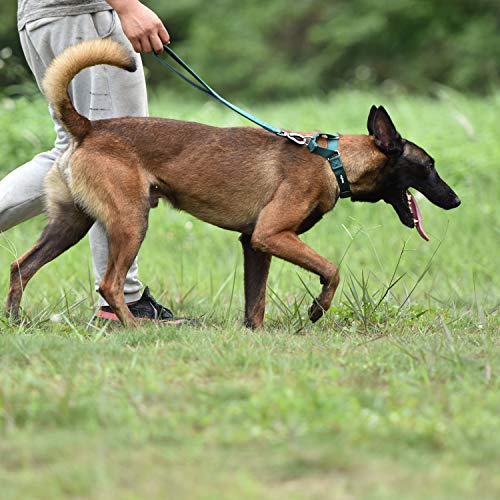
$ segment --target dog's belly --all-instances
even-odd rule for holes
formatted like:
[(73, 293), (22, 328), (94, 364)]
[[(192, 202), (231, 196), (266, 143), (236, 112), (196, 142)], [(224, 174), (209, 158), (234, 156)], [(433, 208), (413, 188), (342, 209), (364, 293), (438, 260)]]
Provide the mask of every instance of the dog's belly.
[(245, 233), (251, 233), (258, 217), (263, 208), (269, 203), (280, 183), (281, 178), (278, 172), (270, 167), (263, 173), (258, 165), (254, 164), (235, 168), (226, 163), (219, 161), (215, 167), (207, 166), (208, 162), (203, 164), (192, 164), (181, 172), (176, 167), (165, 168), (161, 179), (157, 178), (162, 194), (174, 207), (187, 212), (201, 220), (222, 228)]
[(168, 189), (165, 193), (165, 198), (176, 208), (187, 212), (201, 220), (221, 228), (236, 231), (247, 234), (251, 234), (259, 214), (265, 204), (264, 200), (249, 200), (247, 195), (246, 200), (240, 197), (222, 198), (214, 191), (211, 197), (201, 196), (196, 196), (191, 192), (187, 193), (178, 191), (174, 193)]

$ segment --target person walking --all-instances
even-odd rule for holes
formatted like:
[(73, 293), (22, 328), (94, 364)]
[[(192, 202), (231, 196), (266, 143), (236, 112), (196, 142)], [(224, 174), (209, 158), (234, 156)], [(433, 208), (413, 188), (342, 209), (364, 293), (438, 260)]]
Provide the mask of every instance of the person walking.
[[(140, 52), (163, 51), (163, 45), (170, 42), (169, 33), (159, 17), (149, 8), (137, 0), (18, 0), (17, 22), (20, 40), (25, 57), (40, 89), (44, 74), (51, 61), (66, 48), (79, 42), (97, 38), (111, 38), (135, 52), (137, 71), (131, 74), (109, 66), (95, 66), (84, 70), (74, 78), (67, 90), (77, 111), (92, 120), (129, 116), (148, 116), (146, 87)], [(45, 177), (55, 161), (68, 145), (68, 136), (49, 108), (57, 132), (53, 149), (41, 153), (0, 180), (0, 232), (5, 231), (43, 212), (44, 208), (43, 186)], [(124, 290), (126, 301), (133, 315), (145, 319), (160, 320), (166, 324), (179, 322), (170, 310), (157, 303), (146, 286), (143, 292), (143, 286), (138, 276), (137, 257), (127, 275)], [(96, 291), (106, 270), (108, 256), (107, 236), (103, 226), (96, 221), (89, 234)], [(119, 320), (100, 295), (98, 317), (113, 320)]]

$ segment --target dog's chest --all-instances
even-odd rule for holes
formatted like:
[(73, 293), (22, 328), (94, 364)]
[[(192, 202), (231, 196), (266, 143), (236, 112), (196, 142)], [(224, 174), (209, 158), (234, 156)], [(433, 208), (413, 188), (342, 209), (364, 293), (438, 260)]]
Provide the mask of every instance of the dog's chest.
[(313, 227), (316, 223), (320, 221), (325, 213), (318, 204), (313, 210), (300, 225), (297, 231), (297, 234), (301, 234), (307, 231)]

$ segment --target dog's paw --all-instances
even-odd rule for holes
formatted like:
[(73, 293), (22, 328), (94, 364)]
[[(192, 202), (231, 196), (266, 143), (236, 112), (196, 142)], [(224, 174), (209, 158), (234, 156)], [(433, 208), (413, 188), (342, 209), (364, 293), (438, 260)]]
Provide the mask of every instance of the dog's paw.
[[(6, 326), (10, 327), (14, 327), (29, 326), (29, 321), (25, 318), (21, 318), (20, 316), (16, 315), (12, 315), (8, 314), (5, 318), (1, 318), (0, 321), (0, 325), (4, 324)], [(1, 330), (1, 326), (0, 326), (0, 330)]]
[(315, 301), (310, 307), (308, 313), (309, 319), (314, 323), (320, 319), (323, 315), (325, 312), (324, 308), (317, 302)]

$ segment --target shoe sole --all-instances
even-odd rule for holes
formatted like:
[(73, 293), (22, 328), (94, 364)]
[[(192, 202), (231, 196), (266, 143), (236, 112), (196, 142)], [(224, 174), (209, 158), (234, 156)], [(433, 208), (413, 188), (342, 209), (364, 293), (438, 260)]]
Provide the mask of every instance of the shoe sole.
[[(180, 326), (186, 324), (192, 323), (192, 320), (181, 318), (169, 320), (157, 320), (149, 318), (135, 318), (139, 321), (144, 322), (149, 322), (155, 324), (170, 326)], [(94, 318), (99, 320), (100, 319), (113, 322), (120, 323), (119, 319), (115, 313), (104, 311), (99, 310), (96, 314)]]

